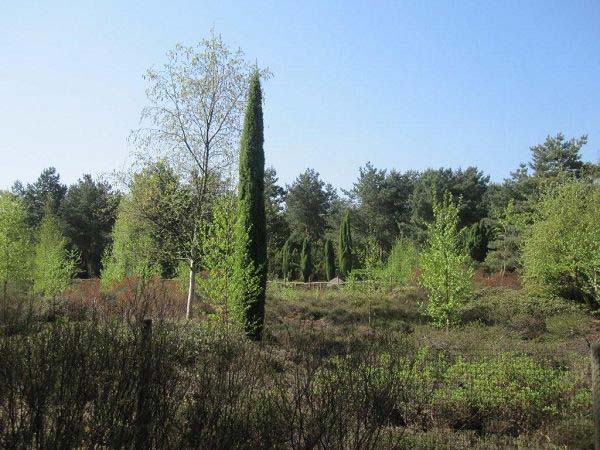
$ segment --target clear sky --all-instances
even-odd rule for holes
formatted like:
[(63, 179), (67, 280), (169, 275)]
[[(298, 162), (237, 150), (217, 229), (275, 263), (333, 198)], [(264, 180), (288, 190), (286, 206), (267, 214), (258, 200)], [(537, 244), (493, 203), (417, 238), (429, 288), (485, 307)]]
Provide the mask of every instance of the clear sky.
[(590, 140), (584, 152), (585, 160), (598, 160), (600, 145), (600, 1), (405, 1), (247, 1), (241, 2), (189, 0), (97, 1), (0, 0), (0, 188), (8, 188), (17, 178), (32, 182), (44, 167), (55, 165), (66, 182), (71, 183), (84, 173), (100, 174), (124, 167), (130, 150), (125, 139), (138, 124), (139, 112), (145, 103), (143, 71), (164, 61), (164, 54), (178, 42), (192, 44), (207, 36), (212, 25), (231, 47), (242, 47), (248, 59), (269, 67), (275, 76), (265, 83), (265, 145), (267, 164), (276, 167), (282, 182), (289, 182), (308, 166), (316, 169), (327, 182), (347, 189), (356, 178), (359, 166), (370, 160), (376, 166), (403, 170), (445, 166), (462, 167), (477, 165), (496, 180), (504, 179), (520, 162), (529, 160), (529, 147), (560, 131), (569, 137), (587, 133)]

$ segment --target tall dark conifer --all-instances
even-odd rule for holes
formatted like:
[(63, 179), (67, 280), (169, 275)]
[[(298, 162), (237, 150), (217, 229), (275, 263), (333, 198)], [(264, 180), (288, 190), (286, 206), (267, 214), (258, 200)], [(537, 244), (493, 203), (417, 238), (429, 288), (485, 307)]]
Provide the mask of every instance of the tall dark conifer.
[(301, 270), (304, 283), (305, 282), (309, 282), (311, 276), (313, 272), (312, 247), (310, 241), (308, 237), (306, 237), (303, 242), (301, 252)]
[(349, 215), (347, 212), (343, 217), (340, 229), (339, 252), (339, 269), (341, 277), (346, 277), (352, 270), (352, 241), (349, 220)]
[(289, 238), (284, 244), (282, 251), (282, 273), (284, 280), (288, 281), (291, 277), (291, 244)]
[(335, 263), (334, 246), (330, 238), (325, 241), (324, 251), (325, 269), (327, 280), (328, 281), (332, 280), (335, 276), (336, 272)]
[(242, 133), (239, 166), (239, 222), (241, 232), (247, 235), (247, 239), (241, 239), (242, 250), (239, 261), (242, 266), (252, 266), (258, 282), (258, 288), (247, 286), (241, 297), (244, 314), (244, 326), (247, 333), (252, 339), (260, 339), (263, 327), (267, 271), (267, 250), (266, 219), (264, 197), (264, 169), (262, 93), (260, 83), (259, 73), (255, 72), (251, 77)]

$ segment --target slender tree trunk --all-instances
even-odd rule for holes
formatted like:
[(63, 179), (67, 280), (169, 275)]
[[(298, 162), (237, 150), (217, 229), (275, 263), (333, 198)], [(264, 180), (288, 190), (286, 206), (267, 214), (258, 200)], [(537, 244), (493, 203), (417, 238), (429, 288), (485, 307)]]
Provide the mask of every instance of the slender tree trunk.
[(87, 277), (89, 278), (93, 278), (94, 274), (93, 266), (90, 255), (86, 253), (85, 260), (85, 266), (87, 273)]
[(191, 308), (191, 304), (193, 299), (195, 295), (195, 267), (194, 260), (190, 258), (190, 267), (189, 276), (188, 293), (186, 311), (186, 319), (190, 319)]
[[(203, 176), (200, 188), (198, 190), (198, 179), (197, 174), (193, 175), (193, 182), (196, 187), (196, 191), (198, 194), (196, 200), (196, 209), (197, 217), (201, 222), (203, 219), (204, 208), (208, 186), (208, 165), (210, 150), (209, 142), (208, 141), (204, 143), (205, 148), (202, 169)], [(186, 319), (189, 319), (191, 315), (191, 304), (195, 296), (196, 259), (196, 250), (198, 243), (198, 228), (197, 221), (194, 225), (191, 246), (191, 256), (189, 262), (190, 269), (189, 274), (188, 295), (186, 309)]]

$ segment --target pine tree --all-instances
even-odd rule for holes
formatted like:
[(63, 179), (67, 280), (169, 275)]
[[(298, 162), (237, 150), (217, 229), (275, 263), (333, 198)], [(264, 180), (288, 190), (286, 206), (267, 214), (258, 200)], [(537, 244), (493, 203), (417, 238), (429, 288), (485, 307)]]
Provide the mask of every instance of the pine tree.
[(306, 237), (303, 242), (301, 252), (301, 270), (304, 282), (308, 282), (313, 272), (312, 247), (309, 239)]
[(334, 278), (336, 273), (335, 260), (334, 250), (333, 243), (330, 239), (327, 239), (325, 243), (324, 250), (325, 269), (326, 275), (328, 281)]
[(341, 277), (346, 277), (352, 270), (352, 241), (349, 220), (349, 215), (347, 211), (342, 220), (340, 229), (339, 252), (339, 269)]
[(534, 175), (540, 177), (553, 177), (562, 172), (572, 175), (579, 176), (583, 165), (581, 158), (581, 149), (587, 142), (587, 135), (583, 135), (578, 139), (567, 140), (561, 132), (554, 136), (548, 136), (543, 144), (531, 147), (532, 157), (532, 161), (529, 165), (534, 171)]
[(247, 334), (254, 339), (260, 339), (263, 325), (266, 287), (267, 265), (267, 251), (266, 218), (264, 196), (264, 168), (262, 95), (258, 70), (251, 77), (242, 134), (239, 167), (239, 219), (240, 233), (245, 234), (247, 238), (238, 241), (241, 248), (239, 260), (240, 270), (246, 270), (249, 265), (258, 278), (258, 289), (246, 289), (239, 300), (245, 313), (244, 326)]

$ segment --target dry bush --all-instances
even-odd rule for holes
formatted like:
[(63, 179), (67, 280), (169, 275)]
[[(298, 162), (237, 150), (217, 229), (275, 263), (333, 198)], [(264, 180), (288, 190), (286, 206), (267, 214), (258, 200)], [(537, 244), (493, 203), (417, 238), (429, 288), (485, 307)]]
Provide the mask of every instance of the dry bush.
[(476, 286), (492, 288), (495, 287), (503, 287), (515, 289), (521, 289), (522, 283), (520, 275), (515, 272), (507, 272), (503, 274), (497, 272), (489, 273), (479, 268), (475, 273), (474, 281)]

